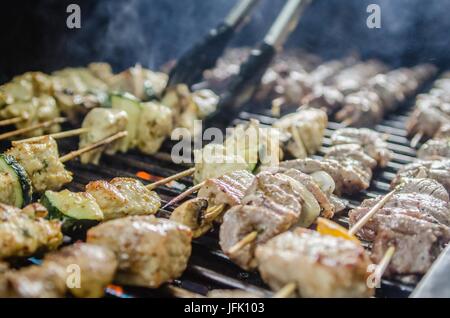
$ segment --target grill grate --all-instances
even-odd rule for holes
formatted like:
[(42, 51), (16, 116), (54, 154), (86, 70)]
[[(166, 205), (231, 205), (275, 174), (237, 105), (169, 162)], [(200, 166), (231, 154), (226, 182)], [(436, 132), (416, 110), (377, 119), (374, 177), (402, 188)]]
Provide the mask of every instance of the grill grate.
[[(196, 293), (205, 294), (208, 290), (216, 288), (243, 289), (249, 291), (260, 291), (270, 295), (270, 291), (256, 272), (245, 272), (229, 260), (221, 251), (218, 244), (218, 228), (214, 228), (211, 232), (193, 241), (193, 251), (186, 272), (171, 284)], [(93, 180), (108, 179), (119, 176), (136, 177), (137, 171), (144, 171), (156, 177), (165, 177), (185, 169), (182, 165), (174, 165), (170, 159), (170, 141), (162, 147), (162, 151), (154, 156), (146, 156), (132, 151), (126, 154), (119, 154), (112, 156), (104, 156), (100, 167), (91, 165), (83, 165), (76, 161), (66, 163), (67, 168), (74, 173), (74, 181), (67, 187), (74, 191), (84, 191), (84, 185)], [(394, 152), (394, 156), (386, 168), (375, 171), (370, 188), (355, 196), (346, 198), (349, 202), (349, 208), (355, 208), (365, 199), (388, 193), (389, 185), (399, 168), (415, 159), (416, 151), (410, 147), (404, 127), (411, 107), (412, 101), (408, 101), (404, 106), (399, 108), (395, 114), (388, 115), (384, 121), (375, 127), (378, 132), (385, 133), (389, 147)], [(398, 279), (382, 280), (381, 287), (376, 292), (376, 297), (408, 297), (414, 289), (418, 281), (418, 277), (403, 277)], [(118, 286), (113, 285), (107, 289), (107, 296), (124, 298), (133, 297), (155, 297), (172, 296), (171, 292), (165, 287), (154, 290), (140, 287)], [(156, 190), (163, 201), (163, 205), (186, 188), (192, 186), (192, 178), (183, 178), (177, 182), (177, 187), (162, 186)], [(248, 121), (251, 117), (257, 119), (263, 124), (270, 125), (276, 120), (270, 114), (268, 110), (261, 110), (257, 112), (242, 111), (232, 124)], [(330, 144), (331, 134), (343, 125), (335, 122), (329, 122), (322, 149), (313, 157), (321, 158)], [(70, 138), (59, 141), (61, 153), (65, 153), (77, 147), (77, 138)], [(348, 227), (347, 210), (334, 218), (339, 223)], [(168, 218), (174, 207), (158, 211), (158, 216)], [(33, 262), (40, 262), (36, 259), (29, 259)], [(366, 247), (370, 247), (368, 243), (363, 243)], [(152, 181), (141, 180), (145, 183)]]

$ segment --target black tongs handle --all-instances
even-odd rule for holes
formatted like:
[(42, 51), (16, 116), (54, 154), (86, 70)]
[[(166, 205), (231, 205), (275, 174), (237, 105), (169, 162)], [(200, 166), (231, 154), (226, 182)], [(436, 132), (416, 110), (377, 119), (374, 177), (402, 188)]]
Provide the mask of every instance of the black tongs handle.
[(297, 25), (300, 17), (305, 8), (313, 0), (289, 0), (285, 5), (262, 42), (257, 49), (253, 50), (247, 60), (240, 67), (239, 73), (233, 78), (224, 94), (222, 95), (217, 108), (217, 112), (224, 116), (228, 115), (234, 117), (241, 106), (248, 102), (252, 97), (256, 89), (260, 84), (261, 79), (276, 54), (282, 47), (289, 35)]
[(228, 43), (231, 39), (236, 31), (245, 21), (252, 10), (260, 0), (240, 0), (233, 8), (226, 18), (215, 28), (211, 30), (203, 40), (195, 45), (182, 56), (177, 62), (175, 66), (169, 74), (168, 87), (183, 83), (190, 86), (201, 80), (202, 76), (204, 70), (214, 67), (218, 58), (222, 55)]

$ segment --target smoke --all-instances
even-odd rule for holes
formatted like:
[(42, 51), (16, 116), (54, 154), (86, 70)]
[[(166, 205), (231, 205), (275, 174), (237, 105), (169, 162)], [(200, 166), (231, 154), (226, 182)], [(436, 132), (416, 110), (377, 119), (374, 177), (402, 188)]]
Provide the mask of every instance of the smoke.
[[(177, 58), (226, 16), (237, 0), (43, 0), (39, 1), (19, 0), (5, 3), (0, 14), (0, 47), (2, 54), (0, 61), (0, 80), (28, 70), (38, 70), (49, 71), (69, 65), (84, 65), (92, 61), (107, 61), (118, 71), (138, 62), (149, 68), (157, 68), (169, 60)], [(315, 0), (305, 12), (298, 26), (287, 43), (287, 47), (302, 47), (327, 59), (339, 57), (352, 52), (357, 52), (364, 58), (377, 57), (394, 66), (430, 61), (447, 68), (450, 64), (450, 39), (448, 35), (450, 24), (448, 17), (450, 10), (450, 0)], [(249, 23), (241, 31), (232, 42), (233, 46), (245, 45), (252, 46), (261, 41), (286, 0), (262, 0)], [(65, 27), (66, 7), (69, 3), (78, 3), (82, 10), (82, 28), (78, 30), (69, 30)], [(382, 29), (369, 29), (366, 25), (367, 14), (366, 9), (371, 2), (381, 5)]]

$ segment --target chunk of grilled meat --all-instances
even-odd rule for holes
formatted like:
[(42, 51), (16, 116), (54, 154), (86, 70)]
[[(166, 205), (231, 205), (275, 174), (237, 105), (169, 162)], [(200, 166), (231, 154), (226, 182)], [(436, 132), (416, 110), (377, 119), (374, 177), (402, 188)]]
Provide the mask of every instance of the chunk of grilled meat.
[(39, 192), (43, 192), (47, 190), (58, 190), (64, 185), (72, 181), (72, 174), (65, 169), (64, 165), (59, 159), (58, 147), (56, 142), (52, 137), (46, 136), (33, 141), (20, 143), (9, 149), (6, 153), (7, 154), (12, 156), (23, 166), (31, 180), (34, 191)]
[(155, 214), (158, 210), (161, 204), (159, 196), (154, 192), (147, 189), (139, 180), (131, 178), (125, 178), (117, 177), (108, 182), (103, 180), (93, 181), (89, 182), (86, 186), (86, 192), (93, 196), (103, 212), (105, 220), (113, 219), (131, 215), (144, 215)]
[(441, 160), (429, 160), (425, 161), (419, 160), (413, 163), (408, 164), (401, 168), (398, 172), (396, 176), (391, 183), (391, 187), (393, 188), (411, 178), (427, 178), (435, 180), (444, 186), (446, 190), (450, 193), (450, 159), (443, 159)]
[[(220, 245), (223, 251), (229, 256), (231, 260), (244, 269), (249, 270), (256, 268), (257, 263), (254, 257), (254, 253), (256, 246), (268, 240), (276, 235), (288, 230), (295, 222), (296, 216), (289, 212), (278, 211), (262, 206), (242, 206), (238, 205), (230, 209), (224, 216), (223, 222), (220, 229)], [(245, 236), (254, 231), (258, 232), (257, 239), (233, 254), (229, 254), (228, 250)]]
[(335, 116), (338, 121), (341, 122), (345, 120), (348, 125), (359, 127), (372, 127), (375, 123), (380, 122), (383, 117), (384, 113), (382, 100), (380, 98), (375, 92), (365, 89), (347, 95), (344, 100), (342, 109), (337, 112)]
[[(89, 112), (83, 120), (82, 127), (90, 130), (86, 133), (80, 136), (79, 149), (100, 141), (115, 134), (126, 130), (128, 121), (128, 117), (126, 112), (121, 110), (104, 108), (95, 108)], [(103, 151), (111, 156), (119, 150), (122, 142), (121, 140), (117, 140), (112, 143), (98, 149), (85, 153), (80, 156), (81, 163), (86, 164), (90, 163), (97, 164), (99, 163)]]
[(402, 193), (419, 193), (423, 194), (430, 195), (438, 199), (448, 202), (450, 201), (449, 197), (449, 193), (447, 191), (444, 186), (435, 180), (427, 178), (413, 178), (409, 179), (405, 179), (403, 184), (398, 187), (397, 192)]
[(446, 139), (432, 139), (423, 144), (417, 153), (417, 157), (424, 160), (431, 159), (450, 158), (450, 138)]
[(309, 174), (319, 171), (324, 171), (332, 177), (336, 185), (334, 193), (339, 196), (343, 194), (353, 194), (368, 188), (369, 186), (372, 175), (370, 169), (364, 169), (358, 164), (342, 164), (336, 160), (326, 159), (320, 160), (307, 158), (305, 159), (299, 159), (280, 162), (280, 168), (291, 168), (296, 169), (304, 173)]
[[(415, 218), (436, 224), (441, 224), (447, 228), (450, 224), (450, 207), (448, 201), (444, 201), (430, 195), (419, 193), (398, 193), (393, 196), (366, 224), (357, 234), (360, 238), (370, 241), (374, 240), (381, 226), (385, 223), (395, 222), (396, 217), (400, 215), (405, 215), (409, 217)], [(367, 213), (382, 197), (364, 200), (362, 204), (349, 212), (349, 221), (352, 226)]]
[(278, 290), (290, 283), (296, 283), (296, 296), (305, 297), (368, 297), (373, 295), (373, 290), (367, 287), (367, 268), (371, 262), (363, 247), (355, 242), (331, 236), (322, 235), (314, 231), (303, 229), (297, 229), (293, 231), (286, 232), (273, 238), (264, 244), (259, 245), (256, 250), (256, 258), (259, 265), (258, 269), (264, 281), (274, 290)]
[[(71, 273), (75, 273), (79, 270), (80, 277), (79, 286), (76, 281), (72, 281), (73, 285), (67, 284), (70, 293), (76, 297), (89, 298), (103, 297), (106, 286), (112, 282), (117, 268), (118, 263), (114, 253), (107, 248), (102, 246), (84, 243), (78, 243), (64, 247), (58, 251), (46, 255), (42, 267), (47, 267), (51, 265), (61, 266), (66, 276), (70, 276)], [(69, 281), (66, 277), (63, 282)]]
[(47, 266), (40, 266), (34, 265), (15, 271), (8, 271), (0, 275), (0, 297), (5, 298), (57, 298), (64, 297), (66, 293), (65, 269), (55, 264), (50, 264)]
[(401, 274), (399, 275), (425, 274), (450, 240), (450, 228), (440, 224), (436, 224), (406, 215), (398, 215), (394, 217), (388, 216), (381, 224), (373, 245), (371, 256), (374, 262), (379, 262), (382, 258), (389, 247), (395, 245), (395, 253), (385, 273), (386, 275)]
[(387, 145), (383, 138), (378, 132), (365, 128), (355, 129), (357, 128), (343, 128), (336, 131), (331, 137), (333, 145), (348, 144), (359, 144), (370, 157), (377, 161), (379, 166), (382, 167), (386, 166), (391, 158), (392, 154), (390, 150), (388, 150)]
[(31, 255), (40, 250), (51, 250), (57, 248), (62, 242), (61, 223), (56, 220), (47, 220), (44, 218), (48, 212), (43, 207), (36, 203), (21, 210), (13, 207), (0, 204), (0, 259), (15, 257), (26, 257)]
[(358, 162), (363, 166), (373, 169), (377, 166), (377, 161), (365, 153), (361, 145), (357, 144), (340, 144), (342, 145), (337, 145), (329, 148), (324, 158), (335, 160), (341, 162), (347, 162), (351, 161)]
[[(7, 271), (0, 275), (0, 297), (18, 297), (33, 298), (64, 297), (68, 290), (74, 297), (102, 297), (106, 286), (112, 282), (117, 265), (117, 261), (113, 252), (103, 247), (84, 243), (77, 243), (73, 245), (67, 246), (60, 250), (47, 255), (40, 266), (31, 266), (16, 270)], [(80, 282), (72, 278), (73, 274), (79, 274)]]
[(130, 216), (124, 218), (108, 221), (90, 229), (87, 234), (87, 242), (104, 246), (114, 251), (118, 261), (118, 273), (115, 279), (120, 283), (155, 288), (166, 282), (179, 277), (186, 268), (188, 259), (191, 253), (191, 243), (192, 233), (189, 228), (168, 220), (158, 219), (153, 216)]
[(302, 99), (302, 104), (308, 105), (310, 107), (316, 108), (323, 109), (329, 114), (333, 113), (342, 107), (345, 97), (336, 87), (323, 85), (317, 84), (319, 85), (315, 85), (311, 92)]
[(204, 186), (198, 191), (198, 197), (207, 199), (210, 205), (217, 205), (224, 204), (231, 206), (240, 205), (245, 193), (252, 183), (254, 179), (254, 175), (245, 170), (239, 170), (225, 174), (223, 176), (206, 180)]

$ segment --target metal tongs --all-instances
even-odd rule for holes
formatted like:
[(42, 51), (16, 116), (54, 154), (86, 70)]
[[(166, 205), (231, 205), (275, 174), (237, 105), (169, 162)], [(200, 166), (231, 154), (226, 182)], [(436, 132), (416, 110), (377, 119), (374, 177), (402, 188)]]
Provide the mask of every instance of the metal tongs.
[(211, 30), (203, 40), (195, 45), (180, 58), (169, 74), (169, 79), (167, 87), (171, 87), (181, 83), (187, 84), (189, 86), (193, 85), (201, 79), (204, 70), (214, 67), (218, 58), (222, 55), (228, 43), (234, 35), (236, 30), (244, 24), (253, 8), (257, 5), (260, 0), (240, 0), (233, 8), (226, 18), (215, 28)]
[[(220, 114), (222, 119), (229, 119), (235, 116), (237, 110), (251, 99), (263, 76), (277, 52), (280, 50), (290, 34), (296, 27), (303, 11), (312, 0), (288, 0), (281, 12), (273, 24), (258, 48), (253, 50), (247, 60), (240, 67), (240, 71), (232, 80), (225, 92), (221, 97), (215, 115)], [(217, 117), (213, 115), (209, 118)]]

